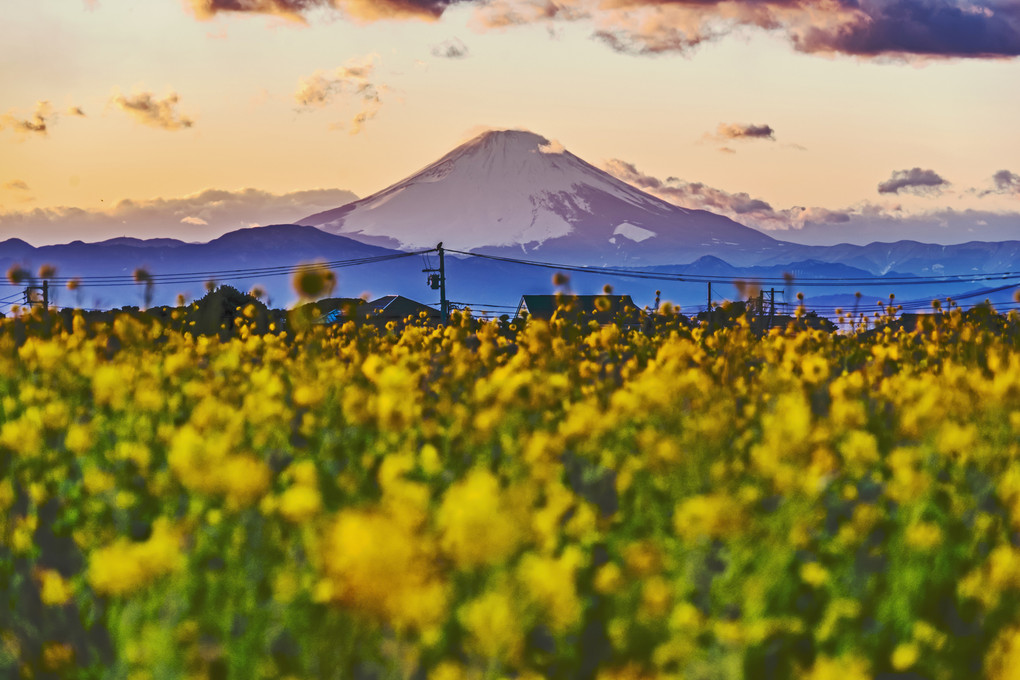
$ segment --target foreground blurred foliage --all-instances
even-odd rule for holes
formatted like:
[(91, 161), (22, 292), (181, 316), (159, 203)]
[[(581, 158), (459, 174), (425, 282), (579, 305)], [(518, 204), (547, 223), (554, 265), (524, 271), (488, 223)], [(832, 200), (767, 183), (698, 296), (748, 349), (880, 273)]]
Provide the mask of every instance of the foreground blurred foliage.
[(447, 327), (292, 324), (287, 332), (260, 306), (247, 302), (199, 333), (200, 310), (96, 317), (41, 313), (0, 321), (0, 670), (4, 677), (132, 678), (720, 678), (1019, 677), (1020, 667), (1020, 321), (982, 309), (964, 316), (958, 309), (921, 319), (915, 326), (833, 335), (798, 323), (760, 335), (741, 320), (708, 330), (665, 319), (651, 332), (557, 322), (480, 322), (457, 312)]

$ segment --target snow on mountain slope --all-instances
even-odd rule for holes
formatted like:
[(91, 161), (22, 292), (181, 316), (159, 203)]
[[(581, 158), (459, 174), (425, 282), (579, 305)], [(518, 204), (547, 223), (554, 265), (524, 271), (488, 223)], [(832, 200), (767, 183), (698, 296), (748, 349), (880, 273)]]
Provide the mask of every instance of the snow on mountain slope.
[(621, 255), (629, 261), (675, 261), (680, 252), (728, 245), (748, 248), (772, 245), (776, 241), (759, 232), (712, 213), (681, 208), (650, 195), (607, 174), (537, 134), (524, 131), (489, 131), (462, 145), (415, 174), (375, 194), (336, 209), (313, 215), (298, 222), (372, 244), (405, 249), (428, 248), (441, 241), (451, 249), (511, 249), (518, 254), (550, 251), (565, 255), (575, 251), (590, 263), (593, 254), (619, 261)]

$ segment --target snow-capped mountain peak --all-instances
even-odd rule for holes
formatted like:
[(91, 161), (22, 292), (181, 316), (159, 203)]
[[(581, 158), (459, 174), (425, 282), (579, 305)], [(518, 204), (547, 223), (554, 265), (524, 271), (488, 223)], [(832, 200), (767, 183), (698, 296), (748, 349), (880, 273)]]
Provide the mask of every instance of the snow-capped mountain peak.
[(653, 251), (665, 244), (699, 245), (772, 242), (767, 236), (722, 217), (700, 211), (686, 210), (650, 195), (607, 174), (544, 137), (522, 130), (487, 131), (452, 150), (441, 158), (403, 180), (375, 194), (336, 209), (310, 216), (299, 223), (374, 244), (407, 249), (430, 247), (442, 240), (450, 248), (469, 250), (513, 247), (517, 252), (583, 250), (589, 262), (593, 247), (609, 255), (642, 250)]

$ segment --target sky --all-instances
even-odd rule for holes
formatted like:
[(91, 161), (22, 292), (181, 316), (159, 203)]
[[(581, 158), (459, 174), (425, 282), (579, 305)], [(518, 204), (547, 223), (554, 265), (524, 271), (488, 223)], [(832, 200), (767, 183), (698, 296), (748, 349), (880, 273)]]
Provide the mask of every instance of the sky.
[(645, 190), (683, 206), (714, 210), (782, 239), (818, 244), (910, 238), (931, 243), (1020, 239), (1020, 2), (1011, 0), (205, 0), (5, 0), (0, 35), (0, 238), (17, 237), (36, 245), (127, 236), (205, 241), (238, 227), (290, 221), (376, 192), (423, 167), (485, 128), (525, 128), (560, 143), (574, 154)]

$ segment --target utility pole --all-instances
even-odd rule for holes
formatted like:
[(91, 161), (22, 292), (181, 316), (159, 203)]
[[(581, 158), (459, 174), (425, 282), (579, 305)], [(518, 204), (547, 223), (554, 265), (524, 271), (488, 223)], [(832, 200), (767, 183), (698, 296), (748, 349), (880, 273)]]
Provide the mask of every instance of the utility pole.
[(707, 285), (707, 303), (706, 310), (709, 323), (711, 325), (712, 315), (712, 285), (710, 280)]
[(448, 320), (449, 303), (446, 296), (445, 251), (441, 241), (435, 249), (438, 253), (439, 257), (439, 269), (429, 267), (421, 271), (429, 274), (427, 281), (431, 289), (440, 291), (440, 300), (441, 322), (445, 325)]
[(27, 286), (24, 292), (25, 302), (27, 306), (31, 306), (34, 302), (32, 298), (33, 291), (41, 292), (42, 298), (43, 309), (49, 309), (49, 291), (48, 280), (44, 280), (42, 286)]
[(759, 289), (759, 298), (757, 308), (756, 330), (761, 331), (764, 326), (764, 298), (765, 294), (763, 289)]
[(771, 287), (770, 292), (770, 310), (769, 315), (768, 328), (771, 329), (773, 321), (775, 309), (775, 302), (774, 298), (775, 294), (775, 289)]
[(446, 295), (445, 256), (445, 252), (441, 241), (437, 246), (439, 258), (440, 291), (441, 317), (441, 321), (445, 326), (448, 321), (448, 303)]

